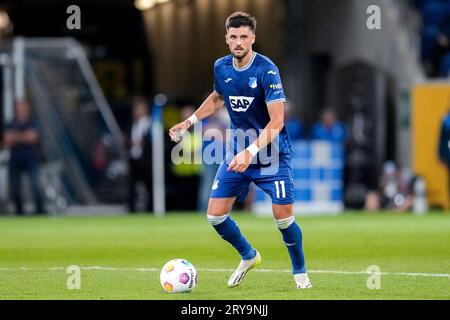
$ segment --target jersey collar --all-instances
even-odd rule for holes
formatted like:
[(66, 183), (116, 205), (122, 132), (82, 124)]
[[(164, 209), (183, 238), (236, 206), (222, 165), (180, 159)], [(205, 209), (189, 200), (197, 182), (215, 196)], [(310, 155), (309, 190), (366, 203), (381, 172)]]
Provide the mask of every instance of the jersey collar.
[(254, 51), (251, 59), (247, 65), (241, 68), (239, 68), (235, 65), (234, 60), (234, 58), (232, 58), (232, 60), (233, 68), (237, 71), (241, 72), (246, 70), (250, 68), (254, 61), (257, 53), (255, 52)]

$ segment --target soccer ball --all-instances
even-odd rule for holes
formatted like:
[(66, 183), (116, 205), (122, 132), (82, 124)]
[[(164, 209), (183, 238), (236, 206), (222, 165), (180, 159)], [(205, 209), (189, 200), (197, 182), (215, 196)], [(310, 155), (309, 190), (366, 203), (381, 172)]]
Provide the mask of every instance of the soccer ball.
[(191, 292), (196, 286), (197, 282), (197, 272), (195, 268), (191, 263), (184, 259), (174, 259), (167, 262), (163, 267), (160, 274), (160, 281), (162, 286), (166, 292), (173, 293)]

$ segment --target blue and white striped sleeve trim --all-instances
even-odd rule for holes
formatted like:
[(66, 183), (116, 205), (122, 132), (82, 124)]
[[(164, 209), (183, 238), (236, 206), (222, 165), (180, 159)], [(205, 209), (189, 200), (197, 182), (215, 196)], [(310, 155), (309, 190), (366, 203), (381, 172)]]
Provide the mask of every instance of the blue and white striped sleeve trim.
[(269, 100), (271, 101), (266, 101), (266, 105), (268, 105), (279, 102), (284, 102), (285, 104), (286, 100), (285, 98), (279, 98), (281, 99)]

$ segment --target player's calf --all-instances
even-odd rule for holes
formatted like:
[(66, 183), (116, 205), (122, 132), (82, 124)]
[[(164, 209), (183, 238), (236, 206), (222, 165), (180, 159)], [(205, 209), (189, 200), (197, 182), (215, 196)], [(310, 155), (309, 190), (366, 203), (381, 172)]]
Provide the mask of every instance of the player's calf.
[(255, 255), (255, 251), (247, 240), (242, 234), (239, 228), (234, 220), (228, 214), (221, 216), (213, 216), (209, 215), (207, 216), (208, 220), (222, 238), (228, 242), (238, 251), (242, 258), (242, 260), (247, 260), (252, 259)]
[(292, 265), (294, 277), (295, 283), (296, 281), (297, 288), (302, 289), (311, 288), (312, 286), (306, 273), (306, 268), (305, 259), (302, 246), (302, 233), (300, 228), (295, 222), (295, 218), (296, 217), (292, 216), (284, 219), (276, 219), (276, 223), (279, 229), (282, 234), (283, 240), (288, 250)]

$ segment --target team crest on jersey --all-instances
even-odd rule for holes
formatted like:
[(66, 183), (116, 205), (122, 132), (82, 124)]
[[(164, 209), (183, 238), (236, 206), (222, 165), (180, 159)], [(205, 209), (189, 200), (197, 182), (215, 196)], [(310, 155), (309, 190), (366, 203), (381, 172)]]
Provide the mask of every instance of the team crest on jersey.
[(254, 97), (236, 96), (231, 96), (229, 97), (230, 103), (230, 105), (233, 111), (238, 112), (246, 112), (254, 100), (255, 99)]
[(253, 77), (250, 77), (249, 80), (249, 86), (253, 89), (255, 89), (257, 86), (257, 78)]

